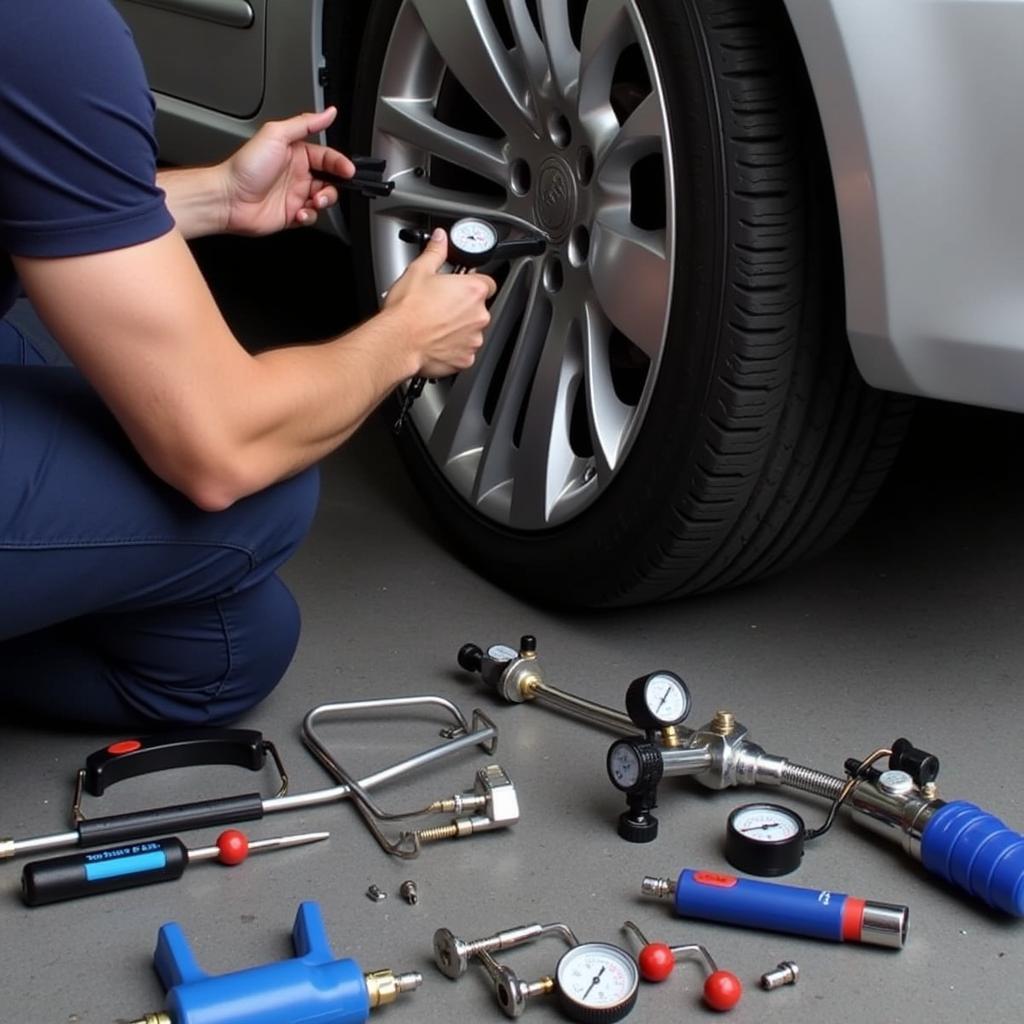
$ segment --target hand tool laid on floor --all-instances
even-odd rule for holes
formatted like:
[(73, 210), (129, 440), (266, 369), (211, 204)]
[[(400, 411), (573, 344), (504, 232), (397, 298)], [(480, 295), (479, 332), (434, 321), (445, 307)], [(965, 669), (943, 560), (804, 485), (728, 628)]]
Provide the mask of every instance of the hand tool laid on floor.
[[(0, 839), (0, 859), (74, 846), (86, 848), (259, 819), (268, 814), (338, 802), (358, 793), (362, 803), (366, 791), (477, 745), (490, 755), (496, 748), (498, 729), (479, 711), (474, 712), (471, 726), (456, 705), (441, 696), (426, 695), (327, 705), (312, 709), (306, 718), (309, 723), (325, 709), (354, 710), (440, 709), (452, 717), (445, 741), (357, 781), (355, 791), (349, 783), (301, 794), (287, 795), (287, 777), (275, 748), (256, 731), (237, 729), (193, 730), (120, 741), (91, 754), (77, 776), (72, 814), (74, 830), (26, 839)], [(276, 796), (268, 798), (252, 793), (88, 819), (82, 814), (82, 792), (101, 797), (106, 788), (121, 780), (170, 768), (203, 765), (232, 765), (257, 771), (263, 768), (269, 752), (282, 779)], [(491, 794), (501, 794), (499, 818), (488, 827), (504, 826), (519, 818), (512, 783), (502, 774), (502, 779), (488, 777)], [(486, 793), (480, 798), (484, 810), (471, 825), (458, 817), (451, 825), (459, 836), (482, 830), (495, 801)], [(436, 809), (441, 814), (451, 806), (462, 806), (458, 797)]]
[(672, 946), (659, 942), (650, 943), (633, 921), (625, 921), (623, 928), (633, 933), (644, 945), (637, 957), (638, 967), (643, 978), (650, 982), (663, 982), (673, 971), (677, 962), (686, 958), (699, 960), (707, 967), (708, 974), (703, 987), (703, 997), (706, 1004), (713, 1009), (720, 1011), (729, 1011), (738, 1004), (742, 996), (742, 984), (735, 974), (718, 968), (713, 958), (703, 945), (691, 944)]
[(211, 860), (230, 866), (241, 864), (250, 854), (293, 847), (328, 839), (330, 832), (317, 832), (251, 841), (240, 830), (228, 829), (219, 836), (216, 845), (190, 849), (178, 838), (170, 837), (28, 863), (23, 867), (21, 883), (23, 901), (31, 907), (179, 879), (193, 863)]
[[(492, 936), (467, 942), (454, 936), (448, 928), (437, 929), (434, 936), (434, 957), (439, 970), (454, 981), (466, 972), (470, 959), (477, 959), (492, 981), (499, 1008), (511, 1019), (521, 1016), (531, 998), (554, 993), (563, 1012), (573, 1020), (586, 1024), (612, 1024), (626, 1016), (636, 1004), (640, 977), (637, 963), (629, 953), (615, 945), (603, 942), (580, 942), (569, 927), (560, 923), (534, 924), (507, 929)], [(532, 982), (524, 982), (507, 966), (496, 961), (491, 953), (516, 947), (547, 937), (559, 938), (570, 948), (560, 957), (553, 974)]]
[(745, 927), (800, 935), (838, 942), (856, 942), (900, 949), (906, 940), (910, 910), (905, 906), (860, 899), (828, 890), (818, 890), (736, 877), (718, 872), (687, 869), (680, 873), (677, 880), (645, 877), (640, 888), (644, 896), (674, 899), (674, 908), (680, 916), (714, 921)]
[[(842, 806), (851, 810), (855, 821), (897, 842), (929, 870), (1001, 911), (1024, 917), (1024, 837), (972, 803), (939, 799), (936, 781), (939, 759), (903, 738), (844, 764), (846, 778), (831, 775), (767, 752), (749, 738), (748, 731), (729, 710), (719, 710), (710, 721), (694, 730), (682, 725), (692, 703), (684, 681), (670, 671), (654, 671), (631, 682), (625, 695), (626, 714), (551, 686), (544, 682), (533, 636), (523, 636), (519, 649), (497, 644), (486, 651), (468, 643), (458, 651), (459, 666), (478, 675), (508, 702), (534, 701), (623, 735), (608, 750), (606, 766), (610, 782), (626, 796), (627, 808), (618, 821), (619, 835), (632, 842), (649, 842), (657, 836), (658, 820), (653, 814), (659, 783), (666, 777), (689, 776), (712, 790), (742, 785), (787, 786), (830, 801), (824, 824), (808, 831), (796, 813), (774, 804), (746, 805), (730, 815), (726, 848), (735, 867), (763, 875), (783, 874), (799, 865), (804, 842), (825, 834)], [(884, 770), (873, 767), (881, 758), (889, 758)]]
[(167, 923), (160, 928), (153, 964), (167, 992), (165, 1012), (147, 1015), (131, 1024), (283, 1024), (363, 1024), (372, 1009), (395, 1001), (401, 995), (417, 989), (423, 980), (417, 971), (397, 975), (388, 969), (364, 974), (354, 959), (334, 959), (317, 902), (305, 902), (300, 905), (293, 928), (295, 958), (219, 976), (208, 976), (199, 966), (178, 923)]

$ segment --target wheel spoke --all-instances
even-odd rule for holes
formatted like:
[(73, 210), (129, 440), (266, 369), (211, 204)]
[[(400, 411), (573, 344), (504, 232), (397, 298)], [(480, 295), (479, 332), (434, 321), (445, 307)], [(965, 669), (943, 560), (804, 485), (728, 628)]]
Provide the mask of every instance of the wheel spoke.
[(580, 64), (580, 54), (572, 38), (568, 17), (568, 9), (565, 0), (538, 0), (537, 8), (548, 65), (554, 87), (565, 98), (570, 99), (577, 89)]
[(528, 303), (531, 285), (538, 271), (531, 261), (521, 261), (513, 267), (491, 306), (491, 320), (484, 346), (471, 370), (460, 374), (455, 378), (444, 405), (427, 439), (430, 455), (443, 467), (455, 461), (480, 452), (491, 429), (484, 417), (484, 404), (503, 352)]
[(598, 178), (620, 182), (628, 177), (629, 168), (640, 158), (654, 152), (666, 153), (668, 149), (667, 129), (664, 113), (657, 95), (652, 92), (645, 97), (615, 132), (604, 139), (604, 148), (596, 154)]
[(469, 170), (501, 185), (505, 185), (508, 178), (508, 165), (502, 146), (496, 141), (455, 129), (444, 124), (434, 117), (434, 100), (382, 97), (378, 105), (376, 123), (378, 130), (427, 153)]
[(515, 42), (517, 55), (524, 70), (532, 92), (535, 96), (543, 90), (548, 73), (548, 57), (542, 40), (535, 27), (525, 0), (505, 0), (505, 7)]
[(610, 325), (607, 319), (589, 302), (582, 312), (581, 332), (588, 421), (595, 447), (594, 458), (599, 481), (607, 481), (618, 466), (632, 421), (636, 412), (634, 407), (626, 405), (618, 398), (612, 381), (609, 352)]
[(584, 19), (580, 55), (579, 118), (591, 134), (595, 152), (604, 148), (608, 139), (618, 131), (619, 124), (611, 105), (611, 87), (617, 63), (622, 52), (636, 38), (626, 0), (589, 0)]
[(464, 88), (506, 134), (516, 133), (523, 127), (533, 128), (534, 117), (526, 102), (527, 91), (522, 80), (522, 69), (511, 56), (503, 43), (487, 7), (486, 0), (464, 0), (458, 3), (441, 3), (436, 0), (412, 0), (429, 37), (450, 70)]
[(590, 255), (591, 277), (595, 292), (603, 310), (615, 326), (653, 361), (657, 359), (663, 342), (671, 285), (671, 261), (666, 253), (665, 230), (647, 231), (638, 228), (629, 221), (627, 209), (621, 205), (603, 210), (595, 222)]
[(582, 376), (577, 322), (564, 312), (551, 322), (548, 332), (548, 339), (534, 375), (515, 464), (515, 483), (512, 495), (512, 518), (517, 524), (538, 529), (550, 524), (552, 514), (578, 460), (570, 445), (569, 428), (575, 387), (581, 385)]

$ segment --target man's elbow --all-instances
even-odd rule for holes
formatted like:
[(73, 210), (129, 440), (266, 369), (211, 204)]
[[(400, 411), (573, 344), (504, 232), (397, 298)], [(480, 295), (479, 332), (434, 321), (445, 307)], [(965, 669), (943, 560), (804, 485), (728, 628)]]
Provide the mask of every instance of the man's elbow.
[(154, 472), (202, 511), (214, 513), (224, 511), (242, 498), (260, 489), (260, 485), (242, 471), (242, 460), (239, 455), (226, 452), (218, 454), (205, 450), (199, 452), (178, 450), (172, 452), (164, 451), (154, 460), (147, 460)]

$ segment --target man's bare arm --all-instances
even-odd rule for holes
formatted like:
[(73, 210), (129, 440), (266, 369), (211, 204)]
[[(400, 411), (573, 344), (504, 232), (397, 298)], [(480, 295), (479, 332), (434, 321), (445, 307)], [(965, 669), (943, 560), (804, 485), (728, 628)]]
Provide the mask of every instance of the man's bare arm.
[(104, 399), (151, 470), (203, 508), (220, 509), (310, 465), (342, 443), (397, 384), (418, 373), (438, 377), (471, 366), (489, 318), (484, 302), (495, 286), (485, 275), (439, 275), (446, 250), (445, 239), (435, 240), (390, 290), (385, 311), (354, 330), (328, 342), (249, 355), (224, 321), (181, 234), (175, 230), (151, 242), (121, 250), (63, 259), (14, 258), (21, 281), (44, 322)]

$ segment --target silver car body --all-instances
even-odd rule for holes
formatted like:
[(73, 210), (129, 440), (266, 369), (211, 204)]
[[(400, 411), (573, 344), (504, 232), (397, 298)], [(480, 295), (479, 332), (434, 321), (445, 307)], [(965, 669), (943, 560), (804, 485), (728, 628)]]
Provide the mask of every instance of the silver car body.
[[(842, 236), (849, 338), (857, 364), (868, 382), (882, 389), (1024, 412), (1024, 213), (1020, 185), (1024, 154), (1024, 63), (1019, 60), (1019, 41), (1024, 38), (1024, 0), (784, 0), (803, 52), (821, 115), (831, 161)], [(177, 163), (218, 159), (265, 120), (323, 105), (323, 0), (114, 0), (135, 31), (158, 100), (158, 130), (164, 157)]]

